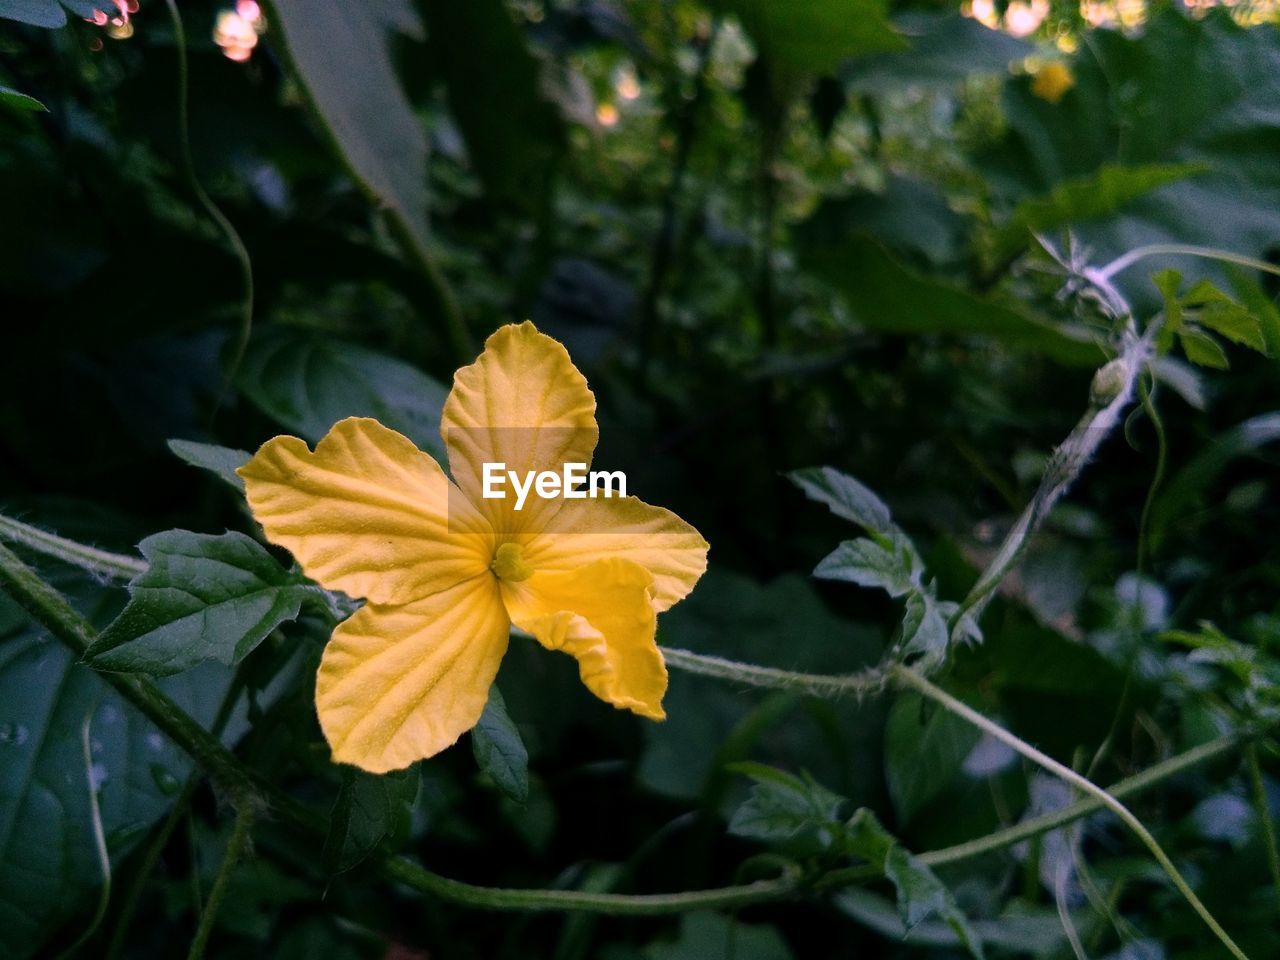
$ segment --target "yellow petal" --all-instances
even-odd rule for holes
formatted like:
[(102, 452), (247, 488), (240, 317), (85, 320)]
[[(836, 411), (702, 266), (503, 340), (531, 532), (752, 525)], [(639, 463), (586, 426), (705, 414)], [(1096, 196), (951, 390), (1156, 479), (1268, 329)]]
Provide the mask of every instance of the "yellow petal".
[(647, 504), (634, 497), (618, 498), (599, 498), (567, 501), (541, 532), (534, 534), (523, 547), (525, 560), (536, 570), (569, 571), (601, 558), (615, 557), (633, 561), (653, 575), (653, 601), (658, 612), (664, 611), (687, 595), (705, 571), (709, 546), (697, 530), (670, 511)]
[(655, 641), (656, 617), (649, 593), (653, 577), (642, 567), (630, 561), (616, 558), (597, 561), (568, 572), (538, 572), (522, 582), (502, 582), (502, 596), (512, 621), (550, 649), (567, 651), (578, 660), (581, 678), (590, 691), (604, 701), (657, 721), (666, 718), (660, 702), (667, 688), (667, 669)]
[(403, 436), (372, 419), (350, 418), (337, 423), (312, 451), (297, 437), (283, 436), (268, 441), (237, 473), (245, 480), (248, 504), (270, 540), (291, 552), (309, 577), (330, 588), (380, 604), (403, 604), (434, 593), (487, 570), (494, 540), (465, 497), (450, 485), (439, 465)]
[(478, 722), (507, 644), (509, 625), (495, 579), (486, 573), (415, 603), (393, 608), (368, 604), (338, 626), (324, 652), (317, 680), (316, 701), (319, 719), (335, 761), (353, 764), (375, 774), (398, 769), (444, 750)]
[(589, 464), (598, 436), (595, 414), (595, 399), (581, 373), (576, 369), (562, 344), (538, 332), (531, 322), (504, 326), (490, 336), (480, 357), (472, 364), (457, 371), (442, 416), (442, 435), (448, 449), (450, 469), (455, 482), (488, 518), (496, 531), (513, 534), (536, 529), (546, 515), (558, 508), (560, 500), (544, 500), (531, 493), (521, 512), (516, 512), (509, 482), (504, 500), (484, 499), (481, 495), (484, 463), (502, 463), (523, 479), (529, 471), (551, 470), (560, 473), (567, 462)]

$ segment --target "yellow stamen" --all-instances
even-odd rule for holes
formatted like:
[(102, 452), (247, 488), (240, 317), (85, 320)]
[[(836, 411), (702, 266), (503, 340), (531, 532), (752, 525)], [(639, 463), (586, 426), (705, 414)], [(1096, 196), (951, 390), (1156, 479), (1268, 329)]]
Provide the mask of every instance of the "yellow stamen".
[(519, 582), (527, 579), (534, 573), (534, 569), (524, 558), (522, 547), (513, 541), (501, 544), (498, 548), (490, 567), (498, 577), (509, 582)]

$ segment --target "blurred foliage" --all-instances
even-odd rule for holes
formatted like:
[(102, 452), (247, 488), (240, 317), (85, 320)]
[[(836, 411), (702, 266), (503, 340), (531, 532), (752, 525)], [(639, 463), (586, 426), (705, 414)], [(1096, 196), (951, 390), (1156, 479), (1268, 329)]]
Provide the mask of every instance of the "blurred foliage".
[[(331, 765), (312, 708), (314, 668), (335, 616), (255, 543), (230, 468), (277, 431), (315, 439), (342, 415), (372, 415), (439, 453), (438, 414), (452, 372), (496, 325), (527, 316), (566, 344), (599, 398), (600, 463), (627, 472), (631, 489), (689, 519), (712, 543), (711, 572), (659, 625), (662, 644), (791, 669), (852, 673), (893, 649), (947, 656), (939, 624), (971, 586), (1084, 408), (1110, 332), (1075, 280), (1143, 243), (1207, 245), (1280, 264), (1280, 30), (1227, 11), (1152, 4), (1129, 29), (1093, 29), (1061, 2), (1022, 39), (988, 29), (948, 5), (863, 0), (467, 0), (274, 0), (243, 63), (212, 41), (219, 2), (185, 2), (195, 171), (251, 253), (253, 334), (239, 357), (240, 271), (227, 239), (198, 204), (183, 173), (175, 35), (161, 0), (144, 0), (126, 29), (82, 22), (94, 9), (79, 0), (0, 0), (0, 510), (71, 537), (123, 552), (156, 532), (181, 527), (210, 564), (236, 555), (244, 590), (216, 601), (236, 635), (164, 685), (206, 725), (238, 672), (222, 734), (247, 764), (329, 818), (324, 849), (268, 820), (235, 875), (208, 955), (222, 957), (681, 960), (960, 956), (1070, 958), (1064, 915), (1091, 957), (1209, 959), (1222, 951), (1117, 822), (1103, 816), (934, 872), (915, 856), (1065, 806), (1073, 799), (1002, 746), (911, 694), (825, 703), (796, 693), (750, 691), (673, 671), (665, 725), (614, 713), (581, 688), (574, 664), (515, 640), (472, 750), (457, 748), (390, 779)], [(1148, 397), (1039, 534), (982, 622), (982, 641), (949, 653), (948, 689), (1048, 752), (1108, 783), (1275, 710), (1280, 646), (1279, 287), (1260, 271), (1170, 255), (1142, 261), (1113, 279), (1142, 316), (1178, 317)], [(112, 874), (108, 913), (79, 955), (166, 958), (188, 942), (230, 829), (218, 794), (195, 788), (168, 840), (158, 832), (190, 769), (177, 750), (7, 601), (0, 608), (0, 958), (54, 956), (86, 931), (102, 889), (89, 797), (95, 791)], [(1252, 957), (1273, 956), (1280, 928), (1263, 818), (1247, 771), (1233, 755), (1180, 775), (1133, 804)], [(681, 890), (776, 874), (778, 862), (848, 858), (878, 867), (867, 885), (739, 911), (650, 918), (478, 913), (379, 881), (372, 865), (384, 850), (407, 851), (441, 872), (483, 884), (629, 892)], [(42, 568), (100, 628), (132, 609), (105, 637), (117, 664), (155, 666), (148, 645), (191, 611), (45, 562)], [(1270, 739), (1259, 746), (1263, 803), (1280, 808), (1280, 760)], [(808, 471), (809, 504), (783, 475), (815, 464), (857, 475), (857, 489)]]

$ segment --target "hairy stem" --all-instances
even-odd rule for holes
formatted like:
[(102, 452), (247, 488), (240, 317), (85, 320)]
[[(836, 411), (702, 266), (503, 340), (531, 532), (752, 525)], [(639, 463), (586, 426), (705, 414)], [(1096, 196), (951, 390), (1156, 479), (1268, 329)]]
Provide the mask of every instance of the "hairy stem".
[(1248, 960), (1247, 956), (1230, 937), (1201, 901), (1146, 826), (1117, 798), (1085, 777), (1039, 750), (938, 687), (916, 671), (899, 664), (892, 669), (892, 678), (904, 687), (914, 690), (1004, 743), (1026, 758), (1069, 784), (1092, 796), (1124, 822), (1149, 850), (1174, 885), (1228, 951), (1238, 960)]
[[(679, 913), (695, 909), (729, 908), (788, 898), (804, 889), (827, 890), (871, 879), (864, 867), (834, 870), (807, 884), (791, 876), (726, 887), (649, 895), (601, 894), (564, 890), (495, 888), (468, 884), (435, 873), (404, 857), (388, 855), (379, 862), (383, 877), (446, 900), (475, 908), (508, 911), (573, 911), (620, 915), (651, 915)], [(266, 800), (273, 814), (321, 843), (329, 827), (324, 817), (268, 783), (263, 783), (216, 739), (145, 679), (103, 673), (121, 695), (158, 726), (234, 797), (257, 796)], [(73, 652), (82, 653), (96, 636), (93, 628), (14, 554), (0, 546), (0, 586)], [(1067, 808), (960, 845), (920, 855), (931, 867), (957, 862), (999, 850), (1057, 828), (1102, 809), (1105, 805), (1095, 794)], [(1133, 795), (1200, 763), (1231, 751), (1255, 732), (1242, 731), (1176, 756), (1116, 785), (1115, 795)], [(848, 678), (797, 674), (723, 661), (735, 667), (735, 672), (698, 671), (705, 675), (761, 685), (766, 678), (781, 682), (787, 689), (810, 689), (810, 681), (828, 679), (827, 694), (867, 689)], [(690, 654), (691, 662), (719, 661)]]
[(999, 550), (952, 618), (952, 628), (956, 631), (964, 618), (978, 619), (1002, 581), (1021, 560), (1033, 534), (1038, 530), (1054, 506), (1070, 488), (1104, 441), (1120, 422), (1122, 412), (1131, 401), (1137, 383), (1151, 356), (1151, 331), (1140, 337), (1131, 325), (1125, 331), (1121, 353), (1097, 372), (1092, 385), (1089, 409), (1054, 453), (1036, 493), (1007, 535)]
[(1180, 244), (1150, 244), (1133, 249), (1093, 272), (1105, 281), (1142, 259), (1153, 256), (1189, 256), (1229, 263), (1280, 276), (1280, 267), (1262, 260), (1210, 247)]
[(105, 578), (126, 580), (131, 579), (146, 571), (147, 565), (144, 560), (130, 556), (108, 552), (57, 536), (0, 514), (0, 539), (18, 544), (36, 552), (59, 560)]
[(849, 694), (867, 694), (883, 691), (887, 678), (882, 671), (875, 669), (848, 675), (828, 675), (804, 673), (743, 663), (715, 656), (699, 654), (678, 648), (662, 647), (661, 651), (667, 665), (686, 672), (756, 687), (790, 690), (826, 698), (838, 697)]
[(202, 911), (196, 933), (187, 956), (187, 960), (201, 960), (213, 929), (228, 884), (235, 867), (249, 845), (256, 808), (252, 799), (245, 797), (236, 801), (236, 813), (231, 836), (207, 900)]

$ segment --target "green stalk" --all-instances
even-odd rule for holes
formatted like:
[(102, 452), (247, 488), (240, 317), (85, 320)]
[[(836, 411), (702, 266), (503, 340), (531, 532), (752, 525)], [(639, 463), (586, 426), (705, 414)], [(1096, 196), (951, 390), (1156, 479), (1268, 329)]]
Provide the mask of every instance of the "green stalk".
[(1245, 749), (1246, 764), (1249, 774), (1253, 796), (1263, 835), (1267, 853), (1269, 866), (1275, 887), (1278, 902), (1280, 902), (1280, 851), (1278, 847), (1275, 824), (1271, 816), (1256, 745), (1251, 743)]
[(1085, 777), (1049, 756), (941, 689), (913, 669), (898, 664), (892, 671), (893, 678), (903, 686), (912, 689), (999, 740), (1042, 768), (1085, 793), (1092, 796), (1124, 822), (1146, 846), (1174, 885), (1228, 951), (1238, 960), (1248, 960), (1247, 956), (1220, 925), (1183, 877), (1159, 843), (1141, 821), (1117, 798)]
[(207, 901), (202, 912), (196, 934), (187, 956), (187, 960), (202, 960), (210, 936), (213, 930), (231, 876), (235, 867), (248, 847), (251, 837), (251, 830), (255, 815), (253, 802), (247, 798), (241, 798), (237, 804), (232, 833)]
[(60, 537), (0, 514), (0, 539), (21, 545), (33, 551), (59, 560), (105, 578), (129, 580), (143, 573), (147, 568), (146, 562), (138, 558), (108, 552)]

